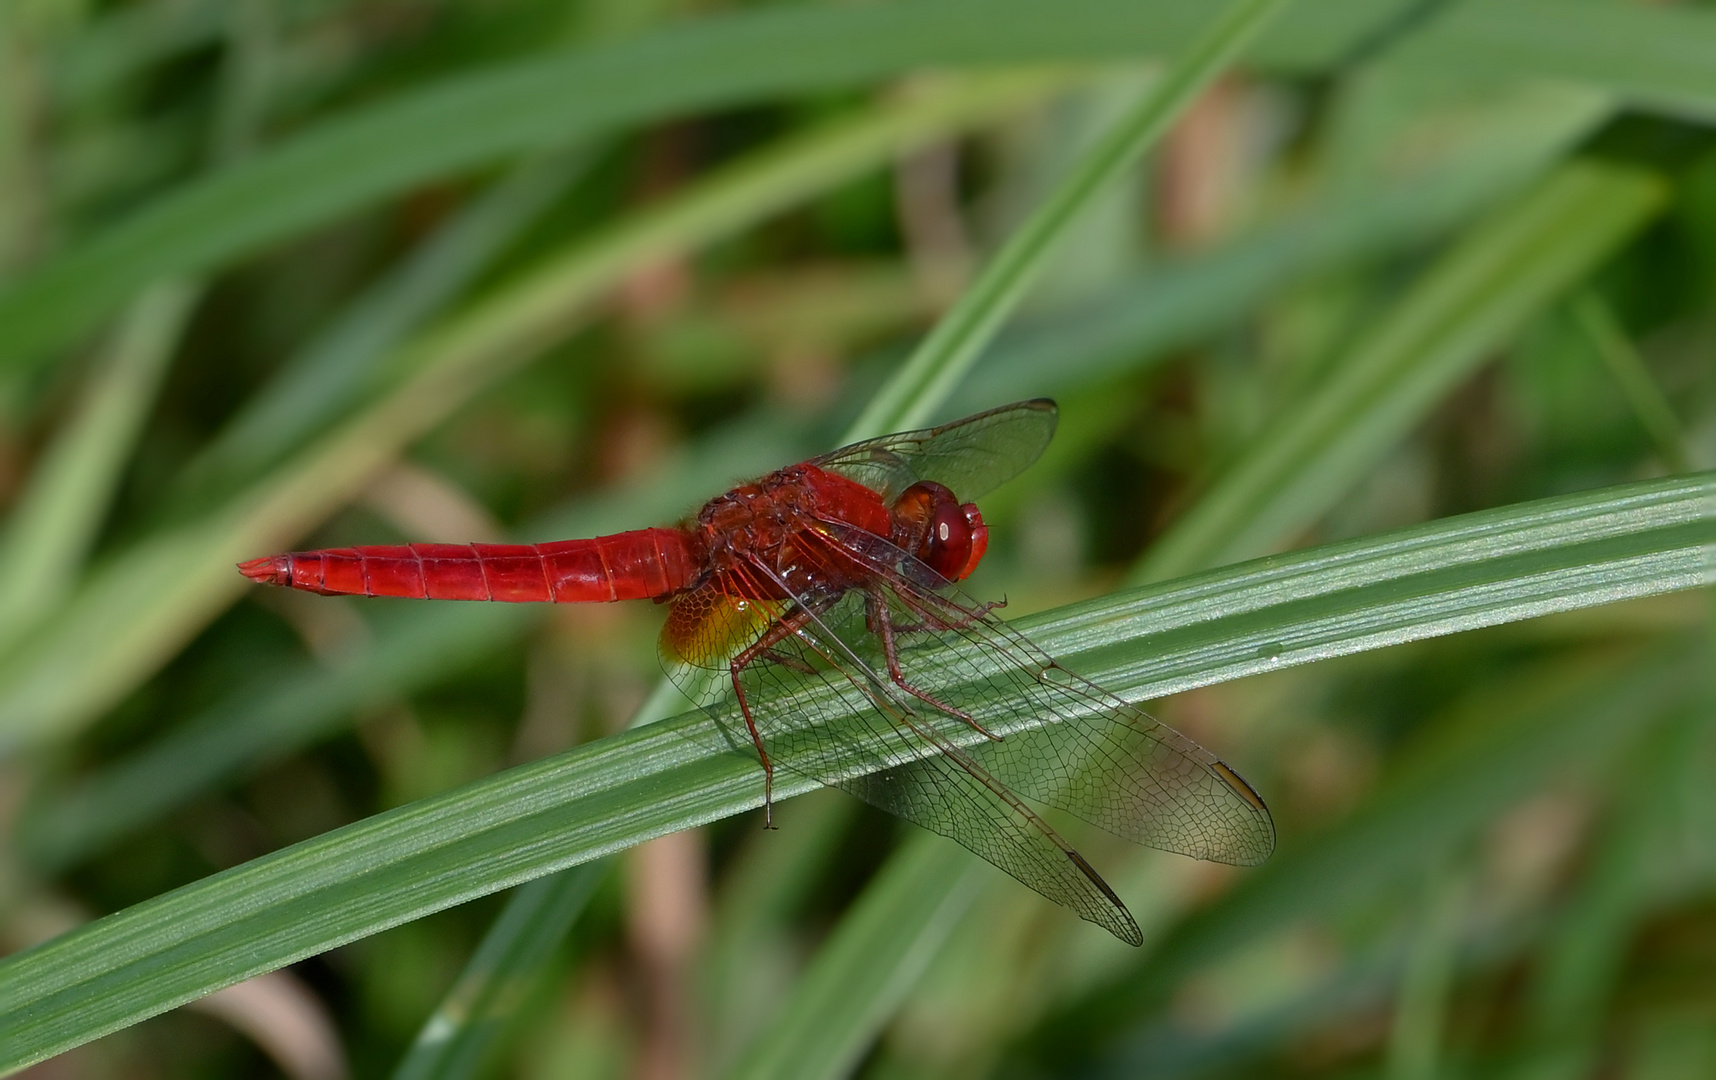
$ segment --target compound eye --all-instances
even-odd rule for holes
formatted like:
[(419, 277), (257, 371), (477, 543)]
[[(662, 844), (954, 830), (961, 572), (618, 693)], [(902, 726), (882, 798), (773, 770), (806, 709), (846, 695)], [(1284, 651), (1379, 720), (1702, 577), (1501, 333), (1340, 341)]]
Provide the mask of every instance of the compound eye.
[(962, 506), (961, 510), (970, 532), (970, 548), (968, 561), (957, 577), (963, 579), (969, 576), (976, 568), (986, 553), (989, 535), (988, 526), (983, 520), (978, 507), (974, 504), (967, 503)]
[(943, 503), (932, 515), (919, 558), (947, 580), (960, 580), (969, 572), (972, 552), (972, 528), (959, 504)]

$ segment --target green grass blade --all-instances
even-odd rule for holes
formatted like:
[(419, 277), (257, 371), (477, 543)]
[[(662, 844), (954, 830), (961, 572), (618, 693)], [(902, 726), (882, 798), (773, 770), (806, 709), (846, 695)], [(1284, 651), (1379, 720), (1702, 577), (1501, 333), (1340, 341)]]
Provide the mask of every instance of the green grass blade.
[[(1271, 478), (1277, 484), (1282, 483), (1282, 473), (1290, 474), (1293, 466), (1303, 471), (1299, 474), (1314, 476), (1327, 473), (1330, 468), (1329, 455), (1322, 458), (1312, 457), (1308, 460), (1282, 460), (1276, 451), (1262, 457), (1270, 466), (1285, 466)], [(841, 1021), (854, 1014), (849, 1008), (844, 1016), (794, 1016), (794, 1020), (821, 1031), (838, 1028)], [(1260, 506), (1267, 508), (1268, 504), (1253, 492), (1249, 502), (1232, 504), (1236, 517), (1241, 517), (1248, 512), (1256, 512)], [(772, 1032), (770, 1038), (790, 1041), (799, 1037), (795, 1032), (796, 1024), (783, 1024)], [(1330, 424), (1353, 424), (1358, 409), (1337, 418), (1331, 417)], [(1235, 528), (1237, 521), (1220, 521), (1219, 527), (1225, 529)], [(1440, 396), (1433, 388), (1427, 392), (1424, 400), (1431, 401)], [(1541, 237), (1536, 231), (1526, 239), (1525, 244), (1536, 243)], [(862, 957), (867, 954), (866, 949), (849, 950), (852, 956)], [(867, 953), (875, 954), (880, 945), (878, 941)], [(1594, 115), (1600, 115), (1601, 107), (1592, 110)], [(1203, 509), (1204, 504), (1200, 503), (1194, 514)], [(926, 890), (932, 887), (932, 883), (925, 882)], [(1436, 354), (1432, 353), (1432, 359), (1439, 358)], [(1206, 536), (1202, 542), (1209, 543)], [(849, 1005), (849, 1000), (840, 1004)], [(1585, 264), (1579, 263), (1581, 270)], [(846, 978), (853, 977), (848, 973)]]
[(1091, 201), (1144, 153), (1285, 5), (1283, 0), (1242, 0), (1229, 6), (1183, 58), (1177, 59), (1157, 84), (1095, 144), (1046, 200), (1007, 240), (982, 272), (854, 424), (850, 440), (920, 426), (962, 378), (1048, 262), (1056, 244)]
[(705, 1030), (709, 1033), (703, 1073), (711, 1077), (725, 1074), (770, 1025), (779, 1006), (792, 994), (799, 959), (794, 924), (830, 873), (837, 873), (864, 805), (842, 793), (829, 788), (775, 808), (776, 830), (754, 836), (721, 876), (706, 945), (699, 965)]
[(604, 861), (579, 866), (517, 887), (447, 996), (435, 1011), (394, 1073), (394, 1080), (447, 1080), (476, 1074), (511, 1020), (518, 1005), (531, 994), (551, 966), (563, 936), (582, 911), (608, 869)]
[(1568, 903), (1560, 913), (1535, 970), (1529, 1000), (1527, 1065), (1519, 1074), (1547, 1079), (1588, 1076), (1601, 1056), (1602, 1012), (1621, 974), (1640, 917), (1652, 903), (1657, 886), (1658, 847), (1684, 817), (1686, 796), (1697, 786), (1701, 745), (1708, 742), (1711, 717), (1707, 698), (1685, 708), (1640, 748), (1616, 789), (1616, 806)]
[[(1451, 858), (1499, 814), (1566, 770), (1600, 770), (1652, 731), (1659, 717), (1700, 694), (1701, 643), (1688, 647), (1565, 656), (1505, 677), (1504, 684), (1479, 686), (1431, 729), (1449, 733), (1415, 749), (1360, 807), (1328, 831), (1280, 852), (1219, 900), (1192, 915), (1129, 971), (1063, 1004), (1029, 1038), (1026, 1054), (1051, 1054), (1058, 1069), (1080, 1068), (1097, 1076), (1134, 1076), (1148, 1052), (1148, 1035), (1166, 1001), (1186, 978), (1305, 919), (1330, 919), (1362, 907), (1390, 889), (1416, 889), (1426, 864)], [(1081, 1061), (1066, 1060), (1069, 1047), (1077, 1047)]]
[[(1285, 285), (1333, 264), (1424, 239), (1523, 179), (1609, 114), (1606, 103), (1591, 94), (1538, 91), (1514, 108), (1501, 127), (1459, 145), (1417, 180), (1367, 186), (1359, 192), (1310, 196), (1305, 210), (1228, 248), (1159, 267), (1096, 301), (1000, 338), (954, 395), (970, 409), (1114, 376), (1163, 351), (1217, 331)], [(523, 610), (483, 617), (438, 607), (374, 626), (374, 645), (363, 654), (348, 654), (334, 671), (309, 662), (287, 673), (248, 680), (224, 703), (139, 755), (40, 805), (20, 824), (19, 843), (38, 867), (63, 866), (149, 821), (220, 779), (326, 735), (380, 692), (407, 693), (461, 655), (477, 655), (522, 632), (530, 621)], [(805, 456), (817, 448), (768, 435), (773, 423), (760, 417), (740, 422), (738, 445), (703, 445), (665, 473), (676, 483), (643, 482), (636, 492), (673, 492), (673, 497), (591, 515), (576, 512), (519, 533), (522, 539), (595, 534), (664, 519), (737, 477)]]
[(1666, 187), (1656, 174), (1629, 166), (1577, 161), (1563, 167), (1471, 229), (1349, 353), (1307, 399), (1291, 405), (1148, 554), (1133, 573), (1134, 581), (1161, 579), (1206, 566), (1258, 555), (1315, 521), (1533, 313), (1583, 277), (1655, 215), (1665, 202)]
[(803, 1080), (850, 1075), (872, 1040), (927, 967), (978, 890), (983, 868), (973, 859), (951, 857), (946, 843), (929, 833), (914, 833), (863, 893), (798, 982), (786, 1006), (765, 1029), (766, 1034), (728, 1075), (736, 1080)]
[[(1143, 100), (1105, 135), (1041, 207), (1014, 233), (969, 289), (867, 406), (843, 441), (852, 441), (921, 424), (946, 397), (1014, 309), (1052, 253), (1054, 245), (1098, 193), (1118, 177), (1228, 64), (1283, 4), (1283, 0), (1244, 0), (1234, 5)], [(807, 980), (812, 993), (795, 998), (793, 1011), (739, 1071), (746, 1075), (842, 1073), (942, 943), (963, 904), (956, 899), (956, 883), (972, 881), (973, 869), (962, 860), (951, 861), (958, 870), (928, 882), (915, 880), (928, 868), (945, 866), (920, 842), (918, 859), (897, 860), (855, 912)], [(800, 1044), (805, 1032), (815, 1032), (815, 1049)]]
[[(674, 831), (754, 808), (762, 799), (755, 762), (738, 754), (708, 752), (686, 735), (713, 722), (691, 714), (638, 729), (399, 808), (210, 877), (96, 922), (0, 964), (0, 1068), (17, 1068), (244, 978), (466, 900)], [(1578, 607), (1704, 585), (1716, 580), (1716, 475), (1707, 473), (1534, 502), (1213, 572), (1173, 585), (1135, 590), (1020, 621), (1020, 626), (1070, 667), (1132, 698), (1146, 698), (1293, 664)], [(784, 799), (814, 788), (813, 782), (782, 776), (775, 794)]]
[(1716, 79), (1708, 60), (1716, 46), (1716, 25), (1709, 12), (1685, 7), (1661, 10), (1661, 19), (1639, 20), (1636, 8), (1603, 0), (1509, 0), (1505, 3), (1455, 5), (1397, 52), (1396, 58), (1444, 73), (1455, 71), (1489, 76), (1499, 71), (1534, 74), (1551, 79), (1569, 79), (1608, 88), (1637, 108), (1707, 122), (1716, 116)]
[(91, 720), (162, 663), (246, 586), (231, 565), (260, 551), (278, 550), (352, 497), (412, 439), (419, 437), (485, 386), (532, 359), (586, 318), (592, 302), (636, 270), (726, 236), (915, 147), (1012, 111), (1068, 84), (1066, 74), (1035, 74), (971, 78), (907, 101), (885, 103), (737, 162), (680, 196), (558, 256), (420, 340), (395, 359), (403, 384), (208, 518), (146, 539), (94, 572), (77, 595), (23, 647), (0, 660), (0, 747), (64, 733)]
[[(1284, 0), (1240, 0), (1226, 8), (1186, 54), (1079, 159), (1069, 175), (1009, 238), (975, 281), (871, 402), (848, 433), (851, 440), (923, 423), (965, 375), (1088, 206), (1152, 145), (1286, 5)], [(738, 1077), (846, 1075), (946, 939), (975, 890), (976, 866), (926, 837), (919, 837), (892, 860), (815, 958), (788, 1007), (736, 1070)]]
[[(926, 65), (1120, 58), (1181, 49), (1204, 15), (1193, 0), (1141, 9), (1112, 0), (1051, 12), (1025, 3), (1008, 10), (945, 0), (941, 3), (780, 9), (696, 21), (631, 40), (535, 57), (438, 83), (328, 121), (240, 165), (185, 185), (47, 265), (0, 296), (0, 369), (23, 366), (81, 334), (147, 282), (164, 276), (204, 272), (433, 179), (463, 173), (508, 156), (588, 140), (665, 117), (870, 82)], [(1336, 16), (1335, 41), (1369, 29), (1376, 15)]]
[[(438, 177), (459, 174), (503, 157), (582, 140), (670, 116), (811, 91), (864, 84), (921, 66), (1141, 58), (1183, 50), (1208, 16), (1202, 0), (1136, 4), (1121, 0), (1064, 0), (1050, 9), (1026, 0), (931, 0), (927, 2), (764, 10), (706, 20), (611, 45), (523, 61), (454, 79), (330, 120), (245, 164), (185, 186), (48, 264), (0, 297), (0, 369), (28, 365), (87, 330), (152, 279), (206, 271)], [(1468, 14), (1416, 54), (1427, 64), (1463, 63), (1481, 55), (1484, 69), (1526, 77), (1541, 73), (1615, 91), (1630, 102), (1711, 116), (1716, 111), (1708, 57), (1716, 42), (1716, 15), (1618, 4), (1592, 18), (1571, 19), (1539, 6), (1506, 4), (1489, 19)], [(1301, 73), (1344, 62), (1411, 6), (1407, 1), (1365, 4), (1324, 0), (1303, 3), (1257, 44), (1256, 62)], [(1545, 27), (1553, 27), (1562, 48), (1542, 49)]]
[(1089, 300), (1005, 333), (954, 395), (964, 410), (1094, 382), (1136, 369), (1142, 356), (1156, 356), (1202, 341), (1241, 322), (1267, 298), (1319, 274), (1428, 241), (1535, 178), (1613, 114), (1605, 96), (1563, 87), (1533, 89), (1500, 95), (1491, 128), (1473, 132), (1439, 158), (1405, 175), (1377, 175), (1358, 185), (1323, 183), (1306, 197), (1302, 206), (1213, 251), (1164, 260)]
[(1433, 1080), (1438, 1074), (1450, 998), (1456, 972), (1471, 886), (1462, 867), (1439, 866), (1425, 875), (1423, 898), (1402, 972), (1388, 1046), (1388, 1080)]
[(0, 550), (0, 648), (72, 590), (158, 391), (200, 289), (183, 283), (166, 283), (146, 291), (132, 307), (102, 360), (80, 405), (52, 444), (8, 520)]
[(1574, 298), (1571, 308), (1574, 321), (1606, 365), (1645, 432), (1651, 439), (1663, 464), (1672, 472), (1691, 471), (1678, 419), (1634, 346), (1628, 339), (1613, 312), (1597, 293), (1586, 291)]
[(54, 96), (61, 107), (85, 103), (138, 76), (154, 65), (200, 48), (217, 46), (227, 24), (223, 5), (209, 0), (175, 3), (134, 5), (102, 12), (55, 52), (47, 73)]
[(183, 483), (196, 484), (204, 475), (218, 488), (255, 477), (357, 403), (378, 379), (377, 370), (394, 349), (452, 303), (507, 245), (511, 244), (584, 169), (588, 155), (564, 152), (518, 167), (430, 237), (397, 268), (351, 304), (332, 325), (290, 359), (187, 468)]
[[(552, 612), (537, 605), (407, 605), (386, 607), (370, 626), (370, 642), (346, 651), (331, 665), (307, 659), (277, 672), (260, 673), (239, 683), (226, 698), (143, 749), (68, 789), (40, 795), (22, 814), (15, 834), (19, 850), (32, 867), (45, 871), (74, 864), (186, 803), (207, 790), (348, 727), (359, 712), (410, 692), (471, 664), (527, 633)], [(624, 491), (587, 500), (520, 532), (521, 539), (604, 534), (671, 517), (735, 476), (756, 474), (784, 460), (801, 459), (812, 451), (763, 417), (749, 417), (663, 463), (658, 474), (642, 477)]]

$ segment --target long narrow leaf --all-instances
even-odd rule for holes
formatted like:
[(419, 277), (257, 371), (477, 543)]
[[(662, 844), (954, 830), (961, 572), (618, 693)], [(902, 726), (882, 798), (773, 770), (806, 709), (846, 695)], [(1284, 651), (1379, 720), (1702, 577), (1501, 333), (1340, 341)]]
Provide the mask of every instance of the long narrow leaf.
[[(246, 164), (181, 189), (64, 255), (0, 297), (0, 367), (22, 367), (86, 330), (151, 279), (205, 271), (440, 176), (466, 172), (486, 162), (671, 116), (814, 90), (863, 84), (924, 65), (1123, 59), (1170, 55), (1184, 47), (1207, 16), (1207, 3), (1190, 0), (1139, 5), (1121, 0), (1064, 0), (1050, 8), (1023, 0), (934, 0), (930, 2), (778, 9), (730, 15), (599, 48), (537, 58), (447, 81), (326, 123)], [(1420, 50), (1424, 63), (1463, 62), (1481, 54), (1485, 71), (1549, 75), (1615, 91), (1630, 102), (1711, 116), (1716, 106), (1708, 57), (1716, 42), (1716, 17), (1704, 12), (1616, 4), (1599, 19), (1571, 18), (1557, 5), (1505, 4), (1486, 17), (1466, 16), (1456, 29)], [(1347, 61), (1413, 6), (1408, 0), (1359, 4), (1334, 0), (1310, 0), (1258, 44), (1256, 60), (1267, 67), (1304, 72)], [(1563, 48), (1540, 48), (1545, 27), (1553, 27)]]
[(1439, 158), (1405, 174), (1374, 175), (1357, 184), (1325, 182), (1306, 194), (1303, 205), (1213, 250), (1172, 258), (1132, 274), (1096, 296), (1007, 332), (955, 393), (956, 412), (976, 410), (999, 402), (1086, 385), (1138, 368), (1141, 356), (1159, 356), (1245, 323), (1261, 301), (1318, 275), (1428, 241), (1535, 179), (1613, 114), (1608, 97), (1575, 88), (1531, 86), (1500, 92), (1483, 129), (1471, 132)]
[[(1278, 226), (1226, 249), (1157, 268), (1094, 302), (1001, 337), (954, 396), (973, 410), (1004, 400), (1070, 388), (1137, 367), (1165, 350), (1219, 330), (1271, 292), (1326, 266), (1420, 240), (1519, 179), (1609, 113), (1605, 102), (1588, 94), (1538, 89), (1512, 113), (1505, 126), (1416, 179), (1348, 195), (1325, 195)], [(278, 674), (259, 673), (235, 687), (230, 698), (130, 760), (117, 763), (70, 791), (56, 792), (20, 823), (19, 844), (38, 868), (65, 865), (149, 822), (213, 784), (325, 736), (382, 695), (409, 693), (462, 657), (481, 656), (535, 622), (531, 609), (497, 609), (482, 613), (438, 607), (374, 625), (371, 646), (343, 655), (333, 669), (306, 661)], [(663, 480), (644, 481), (589, 512), (576, 508), (519, 531), (522, 540), (588, 535), (666, 519), (729, 481), (814, 452), (815, 445), (787, 440), (768, 417), (754, 416), (663, 470)]]
[(402, 342), (457, 298), (500, 251), (513, 241), (583, 169), (589, 155), (566, 151), (520, 166), (434, 234), (393, 271), (356, 300), (330, 326), (284, 364), (186, 470), (193, 485), (203, 473), (230, 480), (252, 478), (349, 409), (376, 382), (383, 360)]
[(724, 237), (909, 149), (1036, 100), (1066, 84), (1067, 75), (1034, 75), (973, 78), (906, 102), (886, 104), (735, 163), (682, 196), (563, 253), (408, 349), (396, 360), (408, 377), (399, 388), (340, 427), (207, 519), (146, 539), (93, 574), (78, 595), (22, 649), (0, 660), (0, 749), (86, 723), (150, 673), (238, 594), (245, 584), (231, 565), (258, 552), (280, 548), (352, 498), (406, 443), (422, 435), (482, 388), (533, 358), (586, 319), (592, 301), (642, 267)]
[(394, 1073), (394, 1080), (447, 1080), (475, 1074), (511, 1019), (520, 1000), (528, 996), (542, 971), (549, 966), (566, 931), (579, 916), (607, 869), (600, 862), (587, 864), (519, 886), (454, 985)]
[(95, 372), (83, 401), (45, 454), (23, 497), (9, 515), (0, 545), (0, 648), (73, 588), (164, 376), (200, 289), (184, 283), (170, 281), (146, 291), (133, 306)]
[[(356, 823), (135, 906), (0, 963), (0, 1068), (17, 1068), (247, 977), (483, 894), (661, 835), (761, 805), (755, 762), (739, 754), (710, 752), (688, 734), (710, 731), (711, 720), (695, 715), (655, 724)], [(1149, 697), (1293, 664), (1558, 611), (1716, 582), (1716, 474), (1707, 473), (1531, 503), (1214, 572), (1171, 586), (1136, 590), (1022, 621), (1019, 626), (1070, 666), (1130, 697)], [(776, 798), (803, 793), (814, 783), (782, 775)]]
[(1691, 471), (1691, 464), (1685, 450), (1679, 420), (1650, 373), (1638, 351), (1629, 340), (1609, 306), (1594, 292), (1587, 291), (1574, 298), (1569, 310), (1573, 319), (1610, 371), (1638, 421), (1656, 446), (1658, 456), (1671, 472)]
[(981, 883), (980, 864), (971, 859), (949, 858), (946, 843), (931, 834), (915, 832), (842, 920), (839, 929), (798, 982), (783, 1014), (765, 1029), (766, 1035), (728, 1075), (747, 1080), (802, 1080), (850, 1075), (876, 1031), (883, 1026), (942, 946)]
[(1259, 555), (1317, 520), (1525, 320), (1583, 277), (1649, 220), (1665, 202), (1667, 188), (1654, 173), (1628, 166), (1576, 161), (1561, 168), (1470, 230), (1352, 350), (1308, 399), (1291, 404), (1253, 446), (1153, 548), (1135, 571), (1134, 581), (1163, 579), (1201, 567)]
[(1490, 75), (1497, 71), (1530, 72), (1544, 77), (1576, 80), (1606, 87), (1636, 107), (1706, 122), (1714, 115), (1716, 80), (1709, 66), (1712, 27), (1703, 12), (1688, 8), (1668, 9), (1648, 27), (1635, 17), (1636, 8), (1601, 0), (1510, 0), (1500, 4), (1458, 4), (1399, 49), (1397, 58), (1442, 72), (1453, 70)]
[(1091, 148), (1030, 218), (1014, 231), (968, 290), (934, 328), (906, 364), (872, 400), (848, 436), (855, 440), (921, 425), (951, 392), (1048, 262), (1056, 244), (1100, 191), (1120, 178), (1126, 168), (1150, 147), (1283, 6), (1285, 0), (1242, 0), (1223, 11), (1213, 27)]
[[(1507, 686), (1481, 685), (1461, 700), (1437, 727), (1454, 733), (1406, 754), (1403, 767), (1383, 779), (1369, 799), (1343, 822), (1282, 852), (1215, 903), (1193, 914), (1133, 968), (1063, 1004), (1026, 1042), (1026, 1054), (1052, 1053), (1057, 1069), (1083, 1068), (1095, 1075), (1134, 1076), (1154, 1059), (1162, 1006), (1187, 977), (1302, 920), (1328, 919), (1359, 908), (1387, 890), (1416, 888), (1426, 863), (1448, 858), (1503, 811), (1569, 769), (1600, 768), (1653, 731), (1659, 717), (1700, 694), (1698, 646), (1653, 650), (1630, 649), (1619, 655), (1562, 657), (1507, 677)], [(1068, 1061), (1069, 1048), (1077, 1048), (1078, 1061)]]
[[(895, 427), (914, 427), (936, 410), (991, 340), (1089, 204), (1151, 146), (1285, 5), (1285, 0), (1239, 0), (1223, 10), (1203, 36), (1076, 164), (1071, 172), (1012, 235), (971, 286), (861, 415), (849, 437), (862, 438)], [(734, 1075), (751, 1077), (844, 1075), (944, 943), (975, 889), (972, 861), (946, 853), (924, 837), (896, 856), (824, 946), (803, 978), (804, 993), (797, 994)]]
[[(1274, 291), (1330, 265), (1418, 241), (1520, 179), (1609, 113), (1606, 104), (1588, 94), (1538, 91), (1497, 136), (1458, 152), (1420, 178), (1350, 195), (1323, 195), (1285, 222), (1228, 248), (1156, 268), (1095, 301), (1001, 336), (954, 396), (971, 410), (1022, 396), (1070, 389), (1138, 367), (1168, 349), (1218, 331)], [(259, 673), (234, 688), (231, 698), (138, 755), (41, 804), (22, 821), (19, 842), (36, 866), (59, 866), (156, 819), (158, 814), (248, 767), (324, 737), (383, 694), (407, 694), (461, 657), (480, 656), (534, 624), (530, 610), (499, 609), (481, 614), (435, 607), (374, 625), (372, 646), (343, 655), (332, 670), (308, 661), (277, 674)], [(775, 422), (760, 416), (739, 420), (732, 435), (708, 442), (662, 473), (674, 482), (642, 481), (632, 491), (663, 496), (591, 513), (572, 509), (519, 532), (523, 540), (589, 535), (666, 519), (731, 480), (815, 452), (816, 446), (777, 437)]]

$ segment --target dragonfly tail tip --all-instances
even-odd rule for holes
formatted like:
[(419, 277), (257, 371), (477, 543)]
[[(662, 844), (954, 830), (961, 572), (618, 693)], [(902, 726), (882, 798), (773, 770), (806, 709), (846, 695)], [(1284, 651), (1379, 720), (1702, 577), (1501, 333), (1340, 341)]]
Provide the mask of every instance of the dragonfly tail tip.
[(291, 574), (290, 558), (284, 554), (253, 559), (238, 564), (238, 568), (243, 575), (253, 581), (265, 584), (284, 585), (289, 583)]

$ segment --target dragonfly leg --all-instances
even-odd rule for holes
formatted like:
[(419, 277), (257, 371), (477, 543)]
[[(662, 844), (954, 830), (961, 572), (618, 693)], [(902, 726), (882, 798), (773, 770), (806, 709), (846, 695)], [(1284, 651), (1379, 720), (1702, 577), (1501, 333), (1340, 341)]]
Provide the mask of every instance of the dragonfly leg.
[(986, 738), (998, 742), (1002, 739), (988, 730), (969, 713), (947, 704), (907, 682), (898, 661), (895, 625), (884, 598), (874, 593), (867, 596), (867, 621), (881, 641), (890, 678), (900, 689), (938, 710), (961, 720)]
[(743, 670), (758, 659), (765, 658), (780, 661), (780, 657), (772, 651), (775, 645), (796, 633), (811, 618), (808, 612), (798, 611), (777, 621), (755, 642), (732, 658), (729, 664), (730, 676), (735, 695), (765, 774), (765, 829), (772, 829), (772, 797), (773, 763), (763, 743), (740, 679)]

